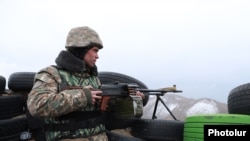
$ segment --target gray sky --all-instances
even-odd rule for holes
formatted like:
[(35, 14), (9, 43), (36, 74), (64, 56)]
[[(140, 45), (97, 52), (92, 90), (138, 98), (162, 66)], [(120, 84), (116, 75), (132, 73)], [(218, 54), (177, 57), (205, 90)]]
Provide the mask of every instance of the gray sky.
[(250, 67), (249, 63), (250, 57), (249, 53), (250, 49), (250, 1), (246, 0), (211, 0), (207, 1), (197, 0), (125, 0), (123, 1), (111, 0), (100, 1), (96, 0), (0, 0), (0, 7), (0, 75), (5, 76), (8, 80), (9, 75), (14, 72), (35, 72), (49, 65), (55, 64), (54, 61), (60, 51), (64, 49), (67, 32), (73, 27), (86, 25), (91, 27), (98, 32), (104, 44), (104, 49), (99, 52), (100, 58), (97, 63), (99, 71), (108, 71), (117, 72), (129, 75), (145, 83), (149, 88), (154, 89), (176, 84), (178, 89), (183, 90), (182, 96), (196, 99), (205, 97), (217, 100), (221, 102), (227, 102), (227, 98), (230, 90), (239, 85), (249, 82), (249, 78)]

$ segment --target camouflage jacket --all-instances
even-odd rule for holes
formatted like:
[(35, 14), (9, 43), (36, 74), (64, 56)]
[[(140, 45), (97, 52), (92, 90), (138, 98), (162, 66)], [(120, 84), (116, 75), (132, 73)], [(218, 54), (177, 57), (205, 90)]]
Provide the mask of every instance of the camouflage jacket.
[[(86, 73), (70, 73), (64, 70), (58, 70), (57, 68), (50, 66), (39, 71), (36, 75), (34, 81), (34, 85), (28, 96), (27, 105), (28, 109), (32, 116), (36, 117), (40, 117), (44, 118), (44, 124), (59, 124), (68, 123), (71, 121), (63, 120), (59, 120), (57, 118), (75, 111), (99, 111), (99, 106), (97, 102), (94, 106), (91, 103), (91, 97), (90, 90), (84, 87), (91, 85), (94, 88), (98, 88), (100, 84), (100, 81), (97, 76)], [(74, 131), (60, 131), (46, 132), (46, 137), (48, 141), (52, 141), (61, 138), (74, 138), (85, 137), (98, 134), (104, 132), (105, 128), (103, 123), (95, 126), (95, 128), (86, 128), (78, 129)], [(61, 91), (60, 89), (62, 85), (73, 86), (80, 86), (83, 88), (75, 89), (66, 89)]]

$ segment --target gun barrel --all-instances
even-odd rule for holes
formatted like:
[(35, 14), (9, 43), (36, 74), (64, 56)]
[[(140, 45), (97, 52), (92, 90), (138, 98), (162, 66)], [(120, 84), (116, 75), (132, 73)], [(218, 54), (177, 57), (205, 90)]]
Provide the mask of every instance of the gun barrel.
[(154, 92), (163, 93), (172, 92), (176, 93), (183, 92), (180, 90), (159, 90), (145, 89), (135, 89), (142, 92)]

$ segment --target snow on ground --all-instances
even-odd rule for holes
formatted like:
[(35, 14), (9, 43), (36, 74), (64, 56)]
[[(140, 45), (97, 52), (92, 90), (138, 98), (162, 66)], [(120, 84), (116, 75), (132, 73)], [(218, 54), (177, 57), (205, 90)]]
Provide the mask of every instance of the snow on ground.
[(215, 102), (207, 99), (202, 99), (204, 100), (199, 101), (196, 103), (191, 107), (187, 110), (186, 115), (186, 116), (190, 116), (200, 114), (214, 114), (219, 112), (219, 111)]

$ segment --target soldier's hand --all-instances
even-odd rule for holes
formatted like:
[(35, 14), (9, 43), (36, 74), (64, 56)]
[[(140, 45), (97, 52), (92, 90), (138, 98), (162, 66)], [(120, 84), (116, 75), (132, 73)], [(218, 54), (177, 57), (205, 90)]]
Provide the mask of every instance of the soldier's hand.
[(136, 93), (137, 96), (141, 96), (143, 100), (145, 97), (145, 96), (142, 92), (138, 91)]
[(101, 90), (94, 90), (96, 91), (91, 91), (92, 99), (92, 104), (95, 104), (96, 102), (101, 100), (102, 98), (103, 97), (99, 95), (103, 93), (102, 92)]

